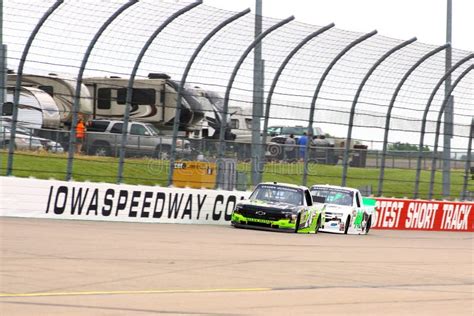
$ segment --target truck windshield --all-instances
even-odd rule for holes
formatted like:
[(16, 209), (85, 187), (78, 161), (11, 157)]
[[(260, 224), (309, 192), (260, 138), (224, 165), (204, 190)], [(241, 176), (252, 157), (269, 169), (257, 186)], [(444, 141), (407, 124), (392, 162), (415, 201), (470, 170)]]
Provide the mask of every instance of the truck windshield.
[(147, 124), (148, 129), (150, 130), (151, 136), (156, 136), (160, 135), (160, 131), (154, 126), (150, 124)]
[(259, 185), (251, 195), (250, 199), (257, 200), (272, 202), (277, 202), (290, 204), (295, 205), (303, 205), (303, 191), (295, 188), (279, 186), (269, 185)]
[(338, 190), (329, 188), (319, 188), (311, 187), (311, 193), (315, 200), (320, 200), (316, 197), (324, 198), (324, 203), (331, 204), (347, 206), (352, 206), (353, 202), (353, 191)]

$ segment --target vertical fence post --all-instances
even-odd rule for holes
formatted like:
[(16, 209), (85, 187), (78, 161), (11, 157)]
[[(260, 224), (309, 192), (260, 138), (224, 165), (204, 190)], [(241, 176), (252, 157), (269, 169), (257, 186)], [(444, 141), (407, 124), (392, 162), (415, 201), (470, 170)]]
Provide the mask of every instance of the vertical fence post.
[[(269, 34), (275, 30), (295, 19), (292, 16), (277, 23), (262, 33), (249, 45), (241, 56), (234, 68), (228, 83), (226, 90), (223, 109), (221, 126), (220, 127), (218, 151), (218, 158), (221, 159), (223, 158), (225, 150), (225, 128), (227, 124), (227, 119), (230, 93), (234, 81), (238, 71), (243, 63), (245, 59), (253, 48), (259, 43)], [(252, 179), (256, 179), (253, 174), (255, 172), (260, 172), (260, 170), (252, 170)], [(254, 185), (256, 183), (251, 183)]]
[[(454, 103), (452, 98), (448, 100), (448, 104), (444, 116), (444, 128), (443, 132), (444, 134), (443, 157), (443, 180), (442, 185), (443, 197), (447, 197), (450, 195), (451, 173), (451, 163), (450, 159), (451, 153), (451, 142), (453, 127), (453, 121)], [(446, 33), (446, 43), (452, 43), (452, 0), (447, 0)], [(452, 48), (450, 47), (446, 50), (445, 67), (446, 72), (452, 67)], [(448, 76), (445, 81), (445, 96), (447, 96), (451, 86), (451, 76)]]
[(418, 151), (417, 164), (415, 184), (414, 193), (413, 195), (415, 199), (419, 197), (419, 189), (421, 170), (421, 166), (423, 155), (424, 142), (424, 138), (426, 126), (427, 116), (432, 102), (434, 98), (440, 87), (447, 78), (458, 68), (463, 64), (469, 60), (474, 58), (474, 54), (470, 54), (459, 61), (445, 73), (442, 77), (438, 82), (432, 92), (430, 96), (424, 111), (422, 120), (421, 125), (420, 139)]
[(287, 65), (296, 53), (310, 41), (315, 38), (319, 35), (334, 27), (334, 23), (332, 23), (310, 34), (303, 39), (286, 57), (284, 61), (283, 61), (274, 77), (267, 97), (264, 115), (264, 123), (262, 139), (262, 146), (260, 158), (260, 162), (265, 162), (266, 142), (268, 125), (270, 109), (273, 95), (275, 89), (277, 84), (280, 77)]
[(66, 181), (72, 180), (72, 176), (74, 157), (76, 138), (76, 129), (78, 118), (78, 113), (80, 108), (79, 104), (81, 95), (82, 80), (86, 65), (90, 55), (95, 45), (103, 33), (110, 24), (123, 12), (128, 8), (138, 2), (138, 0), (131, 0), (123, 5), (110, 16), (107, 20), (100, 28), (91, 41), (85, 53), (81, 63), (76, 81), (76, 87), (75, 91), (73, 107), (72, 111), (73, 111), (70, 134), (68, 154)]
[[(133, 95), (133, 86), (138, 69), (145, 54), (150, 46), (156, 38), (162, 31), (165, 28), (173, 21), (180, 16), (202, 3), (201, 0), (190, 4), (177, 11), (167, 18), (152, 34), (142, 48), (136, 60), (129, 79), (127, 87), (125, 109), (123, 127), (122, 125), (121, 144), (119, 154), (119, 163), (117, 175), (117, 183), (119, 184), (123, 182), (123, 177), (125, 153), (125, 147), (128, 130), (129, 119), (130, 115), (130, 109), (132, 105)], [(165, 88), (163, 92), (165, 94)], [(161, 150), (161, 144), (160, 146), (160, 152)]]
[(390, 56), (394, 53), (414, 42), (418, 39), (412, 38), (394, 47), (388, 51), (375, 62), (375, 63), (369, 70), (360, 84), (353, 101), (350, 112), (347, 135), (345, 143), (345, 147), (343, 159), (343, 164), (342, 181), (341, 186), (346, 186), (347, 175), (350, 144), (352, 140), (352, 134), (353, 124), (355, 113), (355, 109), (359, 98), (366, 83), (372, 74), (377, 68), (381, 64)]
[[(405, 74), (398, 84), (393, 94), (389, 105), (387, 111), (385, 126), (383, 145), (379, 178), (378, 187), (378, 191), (377, 195), (382, 197), (383, 191), (384, 174), (385, 168), (385, 163), (387, 154), (388, 140), (388, 135), (390, 130), (390, 126), (391, 114), (397, 97), (401, 89), (406, 81), (409, 77), (422, 63), (430, 58), (439, 52), (445, 49), (450, 46), (450, 44), (446, 44), (432, 50), (419, 59)], [(411, 168), (411, 157), (409, 163), (409, 168)]]
[[(263, 167), (262, 162), (260, 159), (262, 150), (259, 146), (260, 140), (260, 122), (263, 112), (264, 84), (264, 60), (262, 60), (262, 47), (261, 42), (258, 42), (254, 49), (254, 64), (253, 79), (252, 118), (251, 151), (251, 169), (260, 171)], [(262, 0), (255, 0), (255, 13), (254, 34), (254, 38), (257, 38), (262, 32)], [(251, 179), (253, 184), (260, 183), (262, 177), (260, 172), (255, 172), (251, 174)], [(263, 152), (263, 157), (265, 156), (265, 152)]]
[[(200, 43), (193, 53), (187, 64), (183, 74), (181, 80), (180, 84), (178, 88), (177, 101), (177, 109), (173, 124), (173, 133), (172, 148), (172, 152), (170, 160), (170, 170), (168, 174), (168, 186), (172, 185), (172, 181), (174, 172), (174, 166), (176, 154), (176, 146), (178, 133), (179, 123), (179, 119), (181, 111), (181, 101), (183, 92), (187, 77), (196, 58), (201, 51), (211, 38), (227, 25), (231, 23), (250, 12), (250, 9), (247, 9), (236, 14), (225, 20), (215, 27)], [(218, 173), (218, 179), (220, 176)]]
[[(448, 102), (450, 102), (452, 93), (461, 80), (470, 72), (474, 69), (474, 65), (472, 65), (464, 71), (455, 81), (450, 87), (444, 99), (441, 107), (439, 111), (438, 117), (436, 123), (436, 127), (435, 140), (433, 152), (431, 172), (430, 176), (430, 180), (429, 193), (428, 198), (432, 199), (433, 195), (436, 167), (436, 162), (438, 150), (438, 145), (440, 133), (441, 121), (443, 114), (446, 115), (447, 108), (448, 106)], [(444, 160), (447, 158), (443, 156)], [(445, 148), (442, 149), (445, 150)], [(443, 192), (444, 195), (444, 189)]]
[[(348, 52), (354, 47), (366, 40), (377, 34), (376, 30), (371, 32), (363, 35), (350, 43), (342, 50), (338, 54), (331, 62), (325, 70), (320, 79), (317, 86), (311, 102), (309, 119), (311, 126), (314, 121), (315, 106), (321, 89), (324, 82), (327, 77), (332, 69), (339, 60)], [(307, 140), (306, 148), (304, 158), (304, 167), (303, 169), (304, 175), (302, 180), (303, 184), (306, 183), (307, 175), (304, 174), (307, 174), (308, 164), (310, 139)], [(308, 139), (311, 136), (312, 135), (308, 135)]]
[(21, 83), (23, 74), (23, 70), (26, 59), (33, 42), (40, 29), (46, 21), (51, 15), (63, 2), (63, 0), (57, 0), (45, 13), (39, 21), (30, 35), (28, 39), (22, 54), (18, 68), (16, 78), (16, 83), (14, 93), (13, 103), (12, 124), (10, 134), (10, 140), (8, 154), (7, 169), (6, 176), (12, 176), (13, 160), (14, 150), (15, 146), (16, 132), (16, 125), (18, 117), (18, 108), (20, 95)]
[(471, 165), (472, 157), (472, 143), (474, 136), (474, 117), (473, 117), (471, 122), (470, 133), (468, 142), (467, 155), (465, 166), (464, 178), (462, 190), (461, 199), (463, 200), (467, 199), (467, 187), (470, 169)]
[[(3, 44), (3, 2), (0, 6), (0, 63), (0, 112), (3, 116), (3, 105), (6, 99), (7, 73), (7, 46)], [(0, 121), (0, 128), (2, 125), (2, 121)], [(2, 146), (3, 148), (3, 143)], [(1, 164), (1, 159), (0, 162)]]
[[(3, 113), (3, 106), (6, 100), (7, 94), (6, 95), (7, 79), (7, 71), (8, 73), (7, 64), (7, 45), (2, 44), (0, 47), (0, 113), (4, 114)], [(2, 121), (0, 121), (0, 126), (1, 128)], [(0, 28), (2, 27), (0, 24)]]

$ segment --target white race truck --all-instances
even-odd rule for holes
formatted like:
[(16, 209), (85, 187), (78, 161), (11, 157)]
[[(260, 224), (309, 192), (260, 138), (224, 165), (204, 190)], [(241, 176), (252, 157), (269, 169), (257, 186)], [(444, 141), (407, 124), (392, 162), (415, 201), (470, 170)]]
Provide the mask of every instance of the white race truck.
[(371, 198), (363, 197), (357, 189), (345, 187), (328, 185), (313, 185), (310, 190), (314, 203), (324, 204), (325, 214), (325, 221), (319, 231), (328, 232), (350, 234), (368, 234), (373, 220), (375, 220), (375, 200)]

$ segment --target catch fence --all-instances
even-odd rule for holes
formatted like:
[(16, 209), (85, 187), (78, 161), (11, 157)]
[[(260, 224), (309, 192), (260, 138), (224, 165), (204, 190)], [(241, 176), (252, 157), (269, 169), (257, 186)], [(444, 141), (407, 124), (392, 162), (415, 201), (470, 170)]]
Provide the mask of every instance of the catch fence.
[[(473, 53), (452, 48), (448, 45), (430, 45), (418, 42), (415, 38), (404, 40), (389, 38), (370, 30), (360, 33), (339, 29), (333, 25), (319, 26), (302, 23), (291, 17), (281, 20), (265, 17), (257, 18), (248, 10), (232, 12), (189, 1), (50, 1), (5, 0), (3, 4), (2, 44), (7, 69), (2, 85), (6, 89), (2, 110), (2, 173), (6, 175), (33, 176), (47, 178), (170, 185), (183, 161), (200, 161), (214, 165), (216, 176), (216, 187), (248, 188), (260, 181), (282, 181), (308, 185), (321, 182), (349, 186), (370, 186), (375, 195), (459, 199), (467, 199), (474, 190), (471, 178), (473, 107), (474, 100)], [(77, 147), (76, 127), (79, 117), (84, 117), (88, 129), (79, 154), (74, 151)], [(208, 181), (190, 175), (190, 182)], [(291, 133), (297, 144), (286, 143)], [(446, 65), (446, 55), (450, 56), (452, 62)], [(37, 148), (48, 153), (34, 153)]]

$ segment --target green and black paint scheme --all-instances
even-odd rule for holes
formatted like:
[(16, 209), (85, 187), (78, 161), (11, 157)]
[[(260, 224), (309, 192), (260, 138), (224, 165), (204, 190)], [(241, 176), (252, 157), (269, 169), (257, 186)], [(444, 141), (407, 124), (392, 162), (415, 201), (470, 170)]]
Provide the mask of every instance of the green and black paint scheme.
[(275, 183), (260, 183), (255, 189), (248, 200), (245, 200), (238, 203), (232, 213), (231, 224), (236, 227), (243, 228), (247, 228), (284, 231), (300, 233), (317, 233), (322, 223), (325, 223), (323, 207), (315, 206), (308, 188), (291, 184)]

